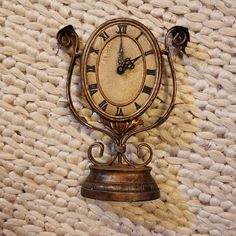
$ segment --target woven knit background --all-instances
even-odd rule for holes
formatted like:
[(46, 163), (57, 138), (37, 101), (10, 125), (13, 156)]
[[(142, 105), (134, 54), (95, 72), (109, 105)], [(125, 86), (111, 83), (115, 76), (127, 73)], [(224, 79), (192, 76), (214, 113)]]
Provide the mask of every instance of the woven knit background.
[[(211, 235), (218, 236), (236, 235), (236, 184), (235, 180), (236, 156), (236, 35), (236, 0), (115, 0), (111, 1), (79, 0), (0, 0), (0, 130), (1, 134), (0, 151), (0, 235), (13, 236), (27, 236), (36, 235), (43, 236), (126, 235)], [(187, 49), (187, 56), (175, 60), (178, 84), (177, 104), (171, 116), (166, 123), (157, 129), (137, 135), (130, 140), (135, 143), (145, 141), (154, 147), (154, 158), (150, 166), (154, 169), (152, 173), (161, 190), (161, 199), (153, 201), (136, 203), (114, 203), (85, 199), (79, 195), (80, 185), (88, 174), (88, 161), (86, 152), (90, 144), (97, 140), (109, 143), (109, 139), (101, 134), (79, 126), (66, 105), (65, 92), (66, 77), (69, 64), (69, 56), (62, 51), (57, 54), (56, 32), (63, 26), (72, 24), (81, 38), (85, 42), (94, 29), (103, 22), (114, 17), (128, 17), (136, 19), (145, 24), (161, 42), (168, 28), (177, 24), (188, 27), (192, 37)], [(85, 115), (97, 119), (86, 107), (80, 111)], [(155, 117), (155, 110), (149, 110), (146, 117)], [(76, 97), (76, 83), (72, 95)]]

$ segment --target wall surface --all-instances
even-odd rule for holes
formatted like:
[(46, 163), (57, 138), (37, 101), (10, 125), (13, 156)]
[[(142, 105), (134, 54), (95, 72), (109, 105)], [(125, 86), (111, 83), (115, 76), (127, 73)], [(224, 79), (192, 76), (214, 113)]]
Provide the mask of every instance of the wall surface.
[[(90, 0), (0, 0), (0, 133), (0, 235), (13, 236), (93, 235), (97, 236), (116, 235), (146, 235), (207, 235), (218, 236), (236, 235), (236, 107), (236, 4), (235, 0), (127, 0), (100, 1)], [(78, 125), (68, 108), (66, 101), (65, 89), (66, 77), (70, 59), (61, 49), (57, 55), (56, 34), (61, 27), (71, 23), (84, 43), (96, 27), (105, 21), (117, 17), (126, 17), (135, 19), (145, 24), (161, 42), (168, 29), (177, 24), (190, 29), (191, 40), (182, 59), (176, 58), (174, 63), (178, 82), (178, 92), (176, 106), (167, 122), (159, 128), (138, 135), (130, 140), (135, 144), (143, 141), (153, 146), (154, 158), (150, 165), (153, 169), (152, 173), (160, 188), (161, 198), (155, 201), (134, 203), (114, 203), (85, 199), (79, 195), (80, 187), (88, 173), (87, 149), (93, 142), (101, 140), (107, 145), (105, 155), (109, 155), (109, 139), (100, 133), (92, 131)], [(78, 65), (74, 73), (73, 100), (78, 104)], [(97, 123), (98, 117), (85, 107), (79, 112)], [(153, 108), (145, 114), (144, 119), (153, 118), (159, 113)], [(163, 96), (166, 90), (162, 88)]]

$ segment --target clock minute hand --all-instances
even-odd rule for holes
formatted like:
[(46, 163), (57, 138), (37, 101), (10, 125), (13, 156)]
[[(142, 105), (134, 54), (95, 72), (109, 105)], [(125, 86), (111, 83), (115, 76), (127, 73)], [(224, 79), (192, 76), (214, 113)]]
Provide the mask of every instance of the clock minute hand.
[(118, 66), (116, 70), (119, 75), (120, 73), (120, 75), (124, 73), (125, 69), (124, 68), (124, 53), (123, 46), (122, 37), (120, 34), (120, 45), (118, 53)]
[(124, 69), (132, 69), (136, 66), (134, 64), (141, 56), (142, 58), (142, 54), (138, 56), (133, 59), (127, 58), (124, 60)]
[(123, 65), (124, 61), (124, 53), (122, 40), (122, 36), (120, 36), (120, 46), (118, 54), (118, 63), (119, 67), (121, 65)]
[(141, 57), (142, 57), (142, 54), (133, 59), (131, 59), (131, 62), (134, 63)]
[(119, 74), (123, 74), (124, 73), (126, 69), (132, 69), (136, 66), (134, 64), (140, 57), (144, 56), (142, 54), (138, 56), (133, 59), (129, 58), (125, 58), (127, 59), (123, 60), (123, 63), (118, 65), (117, 69), (117, 73)]

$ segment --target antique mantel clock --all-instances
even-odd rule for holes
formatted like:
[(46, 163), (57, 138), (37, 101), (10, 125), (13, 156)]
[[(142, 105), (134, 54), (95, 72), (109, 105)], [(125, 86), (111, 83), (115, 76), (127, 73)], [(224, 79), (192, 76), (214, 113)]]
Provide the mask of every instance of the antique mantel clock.
[[(145, 148), (148, 152), (148, 158), (142, 163), (136, 163), (129, 159), (126, 153), (126, 145), (127, 141), (131, 136), (143, 131), (159, 126), (167, 119), (174, 106), (176, 94), (176, 80), (170, 51), (173, 48), (183, 52), (189, 40), (189, 34), (186, 28), (178, 26), (171, 28), (167, 33), (165, 37), (165, 49), (161, 51), (156, 39), (149, 29), (139, 22), (132, 19), (124, 18), (120, 18), (107, 21), (97, 28), (92, 34), (86, 43), (85, 47), (82, 49), (79, 38), (74, 29), (71, 25), (65, 27), (60, 30), (57, 35), (58, 43), (60, 47), (64, 47), (71, 55), (71, 61), (68, 73), (66, 89), (70, 109), (77, 120), (83, 125), (95, 130), (103, 132), (111, 138), (114, 145), (114, 153), (108, 162), (104, 163), (97, 160), (93, 155), (92, 151), (94, 147), (100, 147), (100, 156), (102, 157), (104, 149), (104, 145), (100, 142), (96, 142), (89, 147), (88, 152), (88, 157), (93, 164), (90, 167), (90, 174), (82, 185), (81, 192), (82, 196), (101, 200), (124, 201), (140, 201), (156, 199), (160, 196), (159, 190), (150, 173), (151, 167), (146, 166), (149, 164), (152, 158), (152, 148), (146, 143), (142, 143), (137, 146), (137, 155), (140, 156), (141, 150)], [(146, 126), (140, 117), (152, 104), (158, 93), (162, 79), (163, 55), (166, 56), (170, 66), (173, 84), (172, 99), (166, 112), (153, 123)], [(82, 90), (92, 110), (99, 115), (104, 128), (94, 126), (87, 121), (86, 117), (81, 116), (73, 104), (71, 93), (71, 79), (76, 59), (80, 60), (80, 79)]]

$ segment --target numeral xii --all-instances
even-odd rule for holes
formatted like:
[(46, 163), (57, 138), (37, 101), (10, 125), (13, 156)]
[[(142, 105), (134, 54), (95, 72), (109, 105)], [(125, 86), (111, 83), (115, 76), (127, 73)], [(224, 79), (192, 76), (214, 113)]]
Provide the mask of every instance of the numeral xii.
[(120, 24), (116, 25), (118, 26), (118, 31), (116, 31), (116, 33), (121, 34), (126, 34), (127, 29), (127, 25), (125, 24)]

